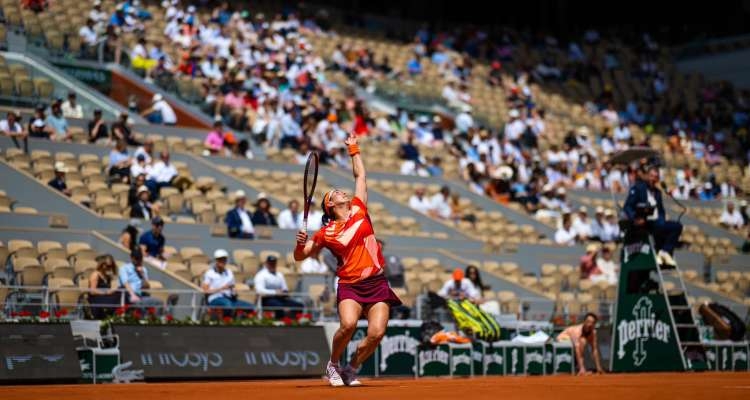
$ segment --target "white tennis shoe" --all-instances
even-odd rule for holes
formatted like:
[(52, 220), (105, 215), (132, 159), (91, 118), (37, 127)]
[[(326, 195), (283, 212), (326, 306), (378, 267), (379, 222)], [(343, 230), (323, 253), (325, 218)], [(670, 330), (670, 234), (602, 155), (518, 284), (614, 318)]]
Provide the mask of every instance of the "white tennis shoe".
[(363, 384), (357, 379), (357, 375), (355, 369), (348, 365), (342, 369), (340, 373), (342, 379), (345, 385), (350, 386), (360, 386)]
[(334, 364), (330, 361), (328, 361), (326, 369), (326, 376), (329, 382), (332, 387), (337, 387), (344, 386), (345, 383), (341, 376), (338, 366)]

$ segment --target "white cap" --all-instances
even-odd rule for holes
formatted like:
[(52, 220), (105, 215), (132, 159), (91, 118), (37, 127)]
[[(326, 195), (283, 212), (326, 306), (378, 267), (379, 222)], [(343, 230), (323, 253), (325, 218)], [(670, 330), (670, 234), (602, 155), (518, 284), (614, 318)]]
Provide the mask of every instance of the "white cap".
[(229, 255), (227, 251), (223, 249), (218, 249), (214, 251), (213, 257), (214, 259), (223, 258), (228, 258)]
[(707, 182), (704, 184), (704, 188), (707, 189), (712, 189), (712, 184), (710, 182)]
[(100, 6), (101, 4), (101, 0), (94, 0), (93, 5), (94, 6)]
[(264, 192), (260, 192), (257, 196), (257, 200), (266, 199), (267, 199), (267, 194)]
[(557, 189), (557, 194), (563, 195), (566, 194), (566, 191), (564, 187), (561, 187)]
[(139, 194), (143, 192), (149, 192), (149, 188), (144, 185), (140, 185), (142, 186), (138, 187), (137, 194)]
[(603, 214), (604, 212), (605, 211), (603, 207), (599, 206), (598, 205), (595, 209), (595, 213), (598, 214)]
[(589, 128), (585, 126), (581, 126), (577, 128), (577, 133), (582, 136), (587, 136), (590, 132)]
[(196, 7), (194, 5), (190, 5), (189, 7), (188, 5), (187, 12), (190, 13), (194, 13), (196, 11)]
[(234, 192), (234, 195), (235, 199), (244, 198), (246, 198), (246, 193), (243, 191), (245, 190), (238, 190)]
[(511, 109), (509, 112), (509, 116), (512, 118), (518, 118), (520, 115), (519, 111), (516, 109)]
[(587, 208), (585, 206), (581, 206), (578, 211), (580, 212), (587, 213)]
[(554, 188), (554, 186), (552, 184), (548, 183), (549, 184), (545, 184), (542, 189), (542, 192), (549, 192), (553, 190)]
[(64, 162), (60, 161), (59, 161), (54, 164), (54, 170), (57, 172), (67, 173), (69, 171)]
[(607, 216), (612, 216), (614, 215), (614, 211), (611, 209), (606, 209), (604, 213), (606, 217)]
[(469, 113), (473, 112), (472, 111), (472, 107), (469, 105), (465, 105), (462, 107), (464, 112)]
[(44, 121), (40, 119), (36, 119), (33, 123), (33, 126), (36, 127), (44, 127), (45, 125)]
[(152, 100), (153, 102), (157, 102), (163, 100), (163, 96), (159, 93), (157, 93), (153, 95)]
[(495, 170), (494, 177), (500, 179), (509, 179), (512, 177), (513, 173), (513, 169), (510, 167), (506, 165), (502, 165)]
[(739, 204), (741, 207), (745, 207), (748, 206), (748, 201), (744, 199), (742, 200), (741, 200)]

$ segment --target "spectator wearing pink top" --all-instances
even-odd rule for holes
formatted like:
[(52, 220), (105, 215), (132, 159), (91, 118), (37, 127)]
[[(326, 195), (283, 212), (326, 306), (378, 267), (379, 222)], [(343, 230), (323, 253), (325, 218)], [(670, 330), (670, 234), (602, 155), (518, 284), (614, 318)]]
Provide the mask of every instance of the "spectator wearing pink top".
[(212, 155), (217, 155), (221, 153), (224, 146), (224, 138), (223, 125), (221, 117), (216, 117), (214, 124), (214, 129), (210, 132), (208, 134), (204, 142), (204, 146), (208, 152)]
[(232, 86), (228, 93), (223, 97), (223, 107), (222, 114), (228, 113), (232, 121), (230, 121), (230, 126), (241, 128), (245, 112), (245, 104), (244, 93), (239, 91), (236, 86)]

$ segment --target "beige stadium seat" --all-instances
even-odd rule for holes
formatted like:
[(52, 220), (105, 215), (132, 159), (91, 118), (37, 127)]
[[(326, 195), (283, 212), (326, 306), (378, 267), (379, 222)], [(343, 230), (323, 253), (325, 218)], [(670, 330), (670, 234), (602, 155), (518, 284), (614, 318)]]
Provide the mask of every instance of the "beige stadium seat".
[(192, 256), (195, 255), (199, 255), (203, 254), (203, 252), (200, 248), (196, 247), (182, 247), (179, 252), (183, 259), (188, 259)]
[(235, 290), (237, 294), (239, 300), (247, 302), (251, 304), (256, 304), (256, 292), (247, 285), (243, 283), (235, 283)]

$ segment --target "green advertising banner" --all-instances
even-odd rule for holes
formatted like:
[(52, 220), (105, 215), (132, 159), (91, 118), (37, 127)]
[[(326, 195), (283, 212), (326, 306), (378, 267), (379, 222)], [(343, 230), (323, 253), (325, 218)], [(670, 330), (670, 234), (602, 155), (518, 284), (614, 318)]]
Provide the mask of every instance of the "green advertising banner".
[[(93, 383), (112, 382), (113, 378), (113, 369), (119, 365), (119, 359), (118, 355), (114, 354), (95, 355), (93, 350), (87, 349), (81, 349), (77, 351), (81, 367), (82, 377), (85, 382)], [(94, 378), (94, 373), (96, 377)]]
[(483, 367), (483, 371), (485, 375), (505, 375), (505, 356), (504, 352), (505, 350), (504, 346), (499, 343), (501, 342), (496, 342), (485, 346), (484, 350)]
[[(367, 326), (358, 326), (355, 331), (350, 342), (348, 344), (344, 353), (343, 358), (341, 361), (342, 365), (347, 365), (356, 352), (356, 350), (361, 341), (366, 337), (367, 331)], [(359, 374), (365, 376), (376, 376), (376, 364), (378, 356), (379, 348), (376, 348), (375, 353), (362, 364)]]
[(422, 377), (427, 376), (445, 376), (450, 374), (450, 352), (449, 345), (439, 345), (431, 349), (429, 348), (419, 349), (418, 358), (418, 376)]
[(545, 369), (545, 347), (543, 343), (538, 345), (527, 345), (524, 349), (524, 373), (530, 375), (544, 375)]
[(685, 369), (681, 353), (666, 298), (661, 289), (661, 283), (652, 246), (646, 242), (636, 242), (624, 245), (622, 252), (622, 261), (618, 290), (613, 331), (611, 366), (613, 372), (677, 371)]
[(552, 354), (552, 368), (547, 370), (548, 373), (559, 374), (572, 374), (575, 372), (574, 365), (574, 359), (573, 346), (569, 343), (552, 343), (550, 350)]
[(93, 87), (100, 92), (106, 94), (110, 93), (112, 85), (112, 73), (108, 70), (104, 68), (96, 68), (60, 61), (55, 61), (51, 63), (72, 77)]
[(465, 344), (449, 344), (451, 372), (451, 376), (464, 376), (469, 377), (474, 375), (473, 368), (473, 347), (471, 343)]
[(378, 369), (378, 375), (392, 375), (415, 376), (416, 372), (417, 356), (417, 349), (420, 343), (419, 339), (420, 331), (419, 327), (403, 326), (391, 326), (389, 323), (386, 333), (379, 346)]
[(506, 369), (505, 371), (506, 375), (522, 375), (525, 373), (524, 368), (524, 346), (519, 344), (510, 343), (505, 346), (505, 351)]

